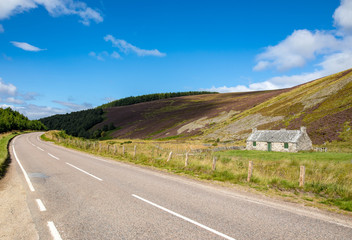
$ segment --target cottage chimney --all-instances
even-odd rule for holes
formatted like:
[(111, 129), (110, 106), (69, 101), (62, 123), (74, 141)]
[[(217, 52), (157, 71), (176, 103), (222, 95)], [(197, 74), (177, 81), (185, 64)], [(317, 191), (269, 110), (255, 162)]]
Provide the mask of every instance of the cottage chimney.
[(257, 131), (257, 128), (253, 128), (252, 130), (252, 134), (253, 133)]
[(306, 127), (302, 126), (301, 126), (300, 130), (302, 133), (306, 133)]

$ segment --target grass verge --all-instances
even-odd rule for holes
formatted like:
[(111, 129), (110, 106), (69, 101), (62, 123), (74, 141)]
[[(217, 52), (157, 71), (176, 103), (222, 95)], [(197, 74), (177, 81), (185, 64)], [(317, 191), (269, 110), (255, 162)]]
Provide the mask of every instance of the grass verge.
[(15, 132), (13, 133), (8, 133), (0, 134), (0, 180), (5, 174), (10, 161), (8, 147), (9, 144), (11, 139), (18, 135), (19, 134)]

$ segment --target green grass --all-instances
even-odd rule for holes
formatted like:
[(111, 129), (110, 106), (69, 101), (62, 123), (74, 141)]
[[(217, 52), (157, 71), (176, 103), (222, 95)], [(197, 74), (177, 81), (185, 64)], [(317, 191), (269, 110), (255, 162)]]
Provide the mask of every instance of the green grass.
[(8, 133), (0, 135), (0, 178), (1, 178), (5, 175), (7, 166), (8, 166), (9, 162), (9, 158), (8, 145), (11, 139), (17, 135), (19, 134), (17, 133)]
[(254, 151), (239, 151), (233, 150), (231, 151), (219, 152), (217, 155), (221, 156), (222, 158), (235, 157), (248, 160), (264, 160), (277, 161), (282, 160), (303, 161), (305, 160), (310, 161), (339, 161), (337, 162), (346, 161), (352, 161), (352, 154), (350, 153), (323, 152), (308, 152), (288, 153), (276, 152)]
[[(250, 151), (224, 151), (216, 154), (222, 163), (225, 163), (222, 169), (232, 169), (233, 172), (241, 172), (245, 174), (247, 170), (246, 166), (249, 160), (253, 161), (254, 168), (253, 173), (255, 180), (251, 186), (256, 188), (265, 187), (281, 192), (286, 191), (299, 195), (304, 199), (304, 193), (312, 194), (318, 199), (325, 199), (319, 202), (330, 206), (336, 206), (343, 210), (352, 211), (352, 153), (310, 152), (288, 153), (272, 152)], [(299, 166), (304, 165), (306, 169), (305, 178), (306, 182), (304, 187), (299, 187)], [(233, 161), (227, 161), (230, 157)], [(230, 178), (229, 181), (234, 182)]]

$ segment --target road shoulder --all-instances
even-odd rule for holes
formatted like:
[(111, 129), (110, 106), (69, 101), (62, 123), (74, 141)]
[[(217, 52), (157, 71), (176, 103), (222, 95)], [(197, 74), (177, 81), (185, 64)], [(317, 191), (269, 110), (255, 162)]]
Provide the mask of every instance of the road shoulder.
[(0, 239), (5, 240), (35, 239), (39, 239), (39, 238), (26, 201), (26, 193), (19, 176), (16, 172), (16, 167), (13, 161), (8, 168), (7, 174), (0, 181), (0, 230)]

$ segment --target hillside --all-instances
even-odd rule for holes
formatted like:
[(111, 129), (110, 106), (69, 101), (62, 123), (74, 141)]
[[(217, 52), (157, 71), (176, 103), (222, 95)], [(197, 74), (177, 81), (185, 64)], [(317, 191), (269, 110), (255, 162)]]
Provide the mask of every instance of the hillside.
[(126, 106), (106, 108), (106, 120), (93, 128), (98, 129), (104, 126), (113, 124), (118, 130), (113, 131), (110, 136), (117, 138), (151, 138), (153, 139), (182, 137), (198, 135), (203, 131), (226, 120), (271, 98), (288, 90), (280, 90), (276, 91), (253, 92), (245, 93), (211, 94), (205, 95), (187, 96), (160, 100)]
[(297, 129), (301, 126), (306, 126), (309, 134), (314, 144), (322, 144), (328, 141), (341, 140), (340, 135), (344, 129), (349, 132), (344, 134), (351, 134), (348, 126), (352, 118), (352, 68), (345, 71), (310, 82), (296, 87), (258, 105), (239, 114), (228, 120), (228, 122), (222, 126), (216, 126), (212, 131), (205, 135), (206, 138), (214, 138), (219, 137), (223, 139), (228, 138), (243, 139), (250, 133), (252, 128), (256, 127), (259, 129), (278, 129), (282, 128), (293, 129)]
[[(328, 141), (348, 139), (351, 137), (350, 124), (352, 117), (352, 69), (312, 81), (292, 88), (272, 91), (196, 95), (167, 98), (124, 106), (105, 107), (100, 113), (101, 118), (93, 124), (86, 124), (84, 128), (79, 128), (59, 126), (60, 121), (57, 116), (46, 118), (44, 122), (49, 128), (81, 131), (79, 136), (123, 138), (164, 139), (195, 137), (207, 140), (215, 140), (219, 138), (221, 141), (246, 139), (253, 128), (264, 129), (278, 129), (282, 128), (297, 129), (301, 126), (305, 126), (314, 144), (322, 144)], [(67, 114), (61, 117), (77, 123), (91, 120), (86, 116), (92, 109), (86, 112)], [(137, 97), (129, 100), (133, 101), (143, 99)]]

